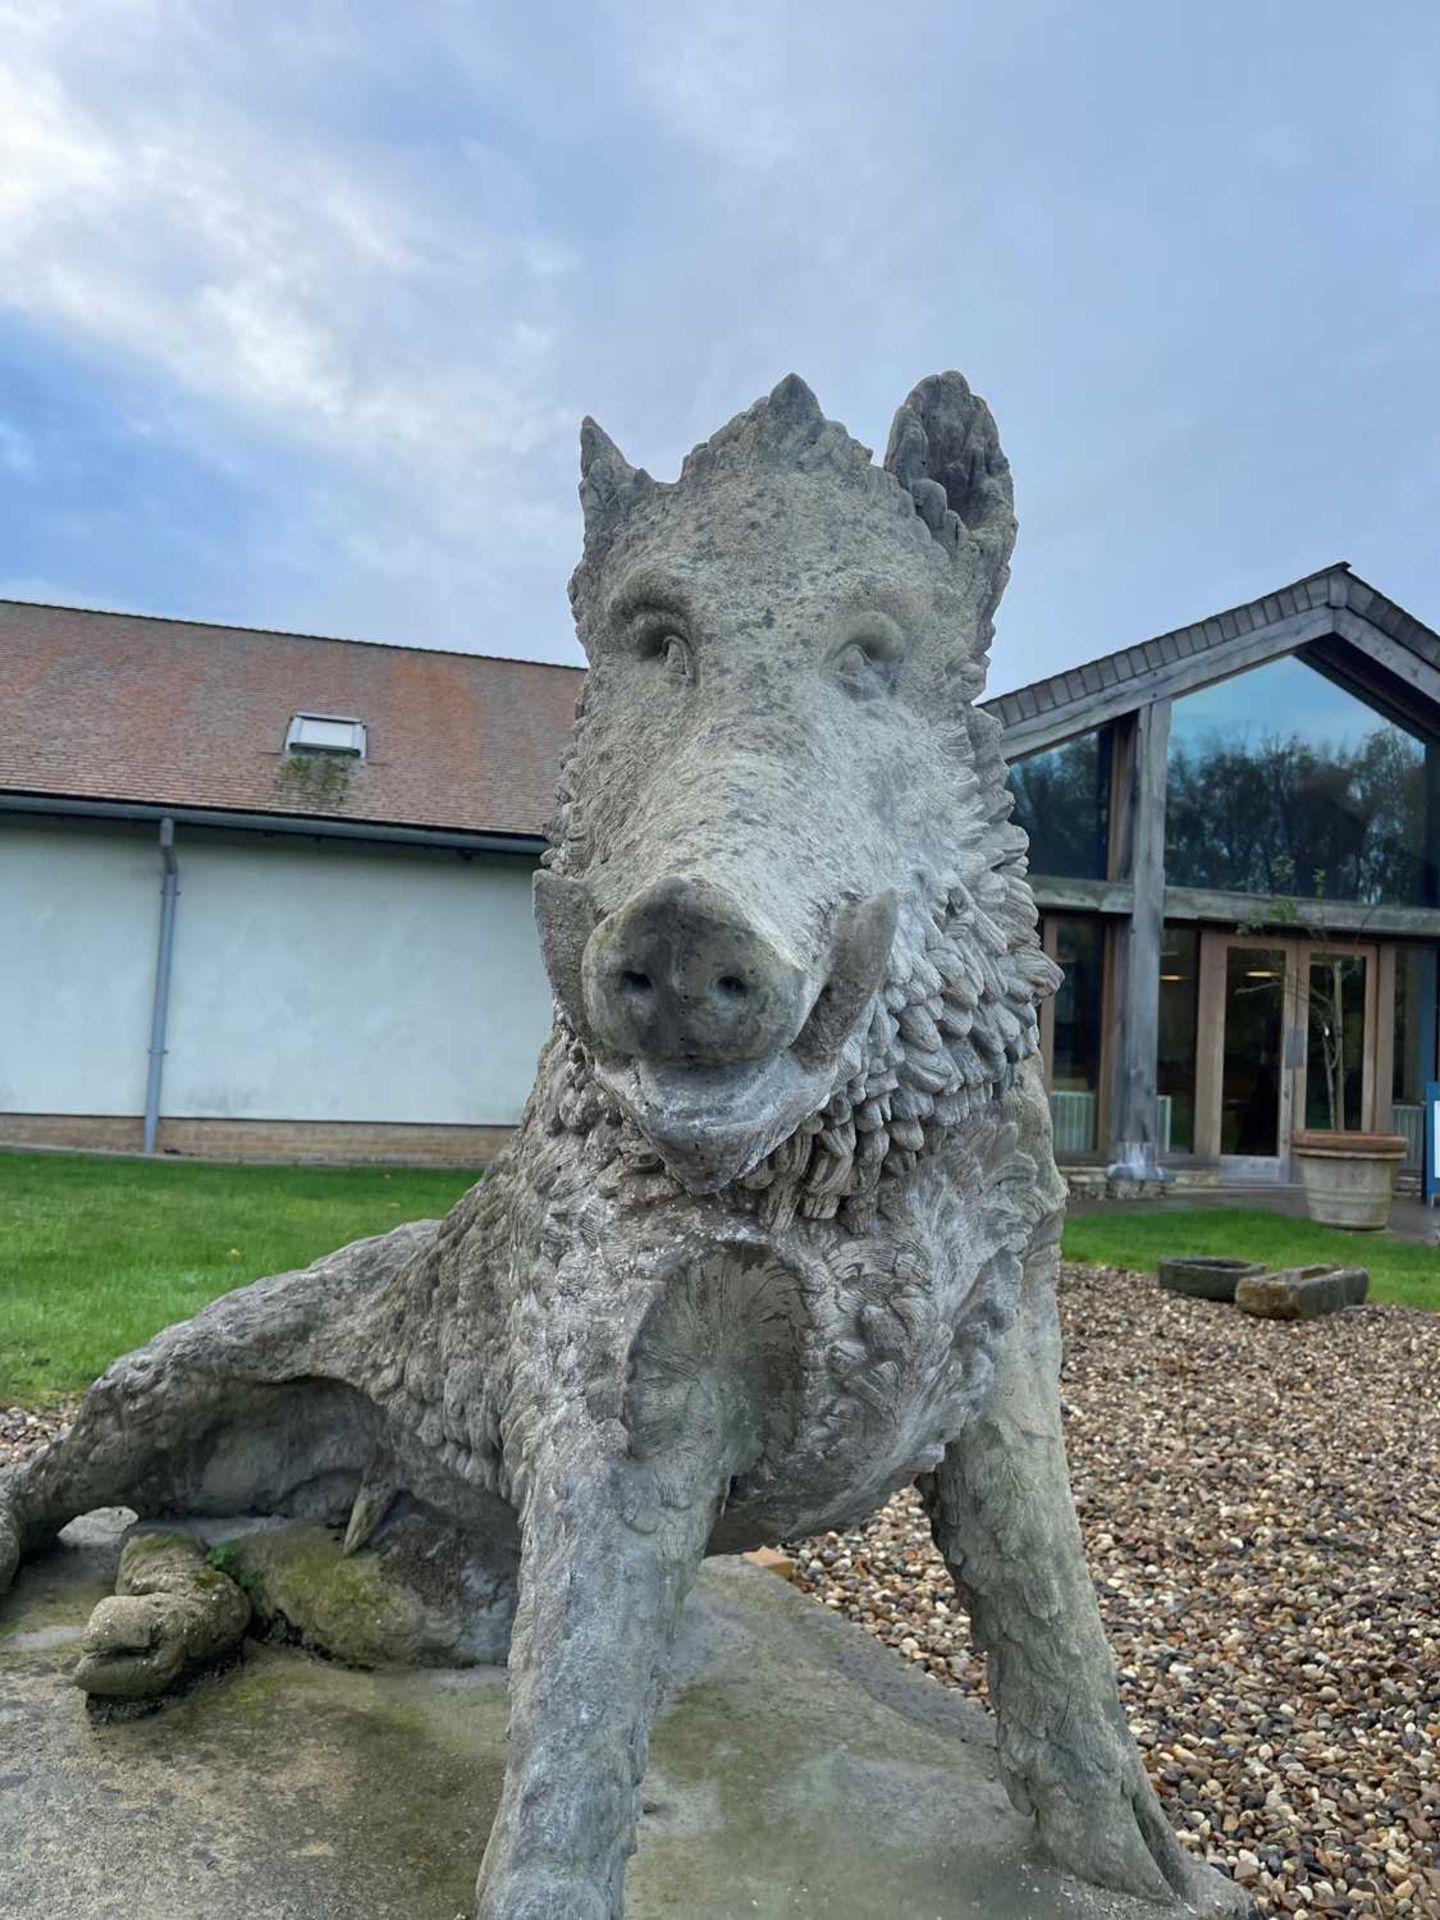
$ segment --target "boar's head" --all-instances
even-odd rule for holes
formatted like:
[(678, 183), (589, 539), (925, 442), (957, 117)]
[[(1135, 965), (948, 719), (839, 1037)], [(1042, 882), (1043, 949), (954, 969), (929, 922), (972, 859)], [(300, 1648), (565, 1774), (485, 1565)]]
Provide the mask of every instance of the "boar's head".
[(673, 485), (631, 467), (593, 421), (581, 433), (585, 548), (570, 593), (590, 668), (537, 905), (542, 945), (577, 1073), (642, 1134), (673, 1179), (692, 1191), (754, 1192), (768, 1214), (868, 1220), (886, 1176), (904, 1174), (936, 1137), (1001, 1092), (1035, 1042), (1036, 1004), (1057, 977), (1037, 946), (1022, 833), (1011, 824), (996, 722), (975, 707), (1015, 531), (1009, 472), (988, 409), (954, 372), (923, 381), (898, 412), (883, 468), (791, 376), (690, 455)]

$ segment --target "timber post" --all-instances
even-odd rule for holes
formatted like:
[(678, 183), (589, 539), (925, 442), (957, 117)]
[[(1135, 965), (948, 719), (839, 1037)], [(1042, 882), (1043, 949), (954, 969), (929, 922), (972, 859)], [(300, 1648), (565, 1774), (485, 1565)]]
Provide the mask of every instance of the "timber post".
[(1164, 699), (1137, 710), (1131, 723), (1117, 793), (1119, 811), (1112, 840), (1112, 859), (1133, 888), (1130, 916), (1119, 930), (1115, 953), (1115, 1004), (1118, 1014), (1113, 1075), (1111, 1175), (1133, 1179), (1165, 1179), (1158, 1157), (1158, 1087), (1159, 991), (1165, 903), (1165, 833), (1170, 700)]

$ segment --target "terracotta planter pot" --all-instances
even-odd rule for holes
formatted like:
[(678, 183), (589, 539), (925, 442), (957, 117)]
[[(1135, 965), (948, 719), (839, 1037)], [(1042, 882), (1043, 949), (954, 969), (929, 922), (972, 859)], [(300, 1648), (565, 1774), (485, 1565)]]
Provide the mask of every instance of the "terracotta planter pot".
[(1386, 1227), (1396, 1174), (1404, 1159), (1408, 1145), (1402, 1135), (1355, 1132), (1297, 1131), (1292, 1138), (1292, 1152), (1306, 1195), (1308, 1214), (1313, 1221), (1359, 1231), (1375, 1231)]

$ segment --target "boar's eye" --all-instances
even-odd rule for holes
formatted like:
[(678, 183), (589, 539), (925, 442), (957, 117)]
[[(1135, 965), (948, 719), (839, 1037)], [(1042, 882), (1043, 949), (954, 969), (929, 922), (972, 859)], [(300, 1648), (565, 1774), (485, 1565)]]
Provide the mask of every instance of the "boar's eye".
[(660, 621), (641, 626), (638, 636), (638, 651), (642, 659), (657, 662), (668, 678), (686, 685), (694, 678), (693, 658), (689, 642), (671, 621)]
[(843, 691), (856, 700), (870, 700), (894, 694), (898, 681), (902, 649), (897, 639), (888, 634), (877, 633), (849, 639), (833, 658), (833, 670)]

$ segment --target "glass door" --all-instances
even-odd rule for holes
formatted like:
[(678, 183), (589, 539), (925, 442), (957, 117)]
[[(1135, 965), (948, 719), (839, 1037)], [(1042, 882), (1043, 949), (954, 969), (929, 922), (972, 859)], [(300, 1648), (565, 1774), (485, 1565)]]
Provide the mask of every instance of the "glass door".
[(1285, 1052), (1288, 981), (1285, 945), (1246, 945), (1227, 943), (1223, 989), (1219, 1151), (1222, 1158), (1251, 1162), (1277, 1162), (1285, 1150), (1290, 1101)]
[(1305, 1129), (1325, 1131), (1368, 1130), (1374, 1126), (1375, 1080), (1374, 1069), (1376, 953), (1373, 948), (1344, 946), (1323, 950), (1298, 942), (1294, 962), (1299, 985), (1300, 1012), (1305, 1024), (1303, 1091), (1296, 1105)]
[(1378, 960), (1376, 947), (1318, 944), (1312, 939), (1206, 933), (1202, 938), (1196, 1102), (1196, 1152), (1219, 1161), (1223, 1172), (1234, 1180), (1276, 1181), (1288, 1178), (1292, 1134), (1300, 1127), (1327, 1131), (1369, 1129), (1375, 1124)]

